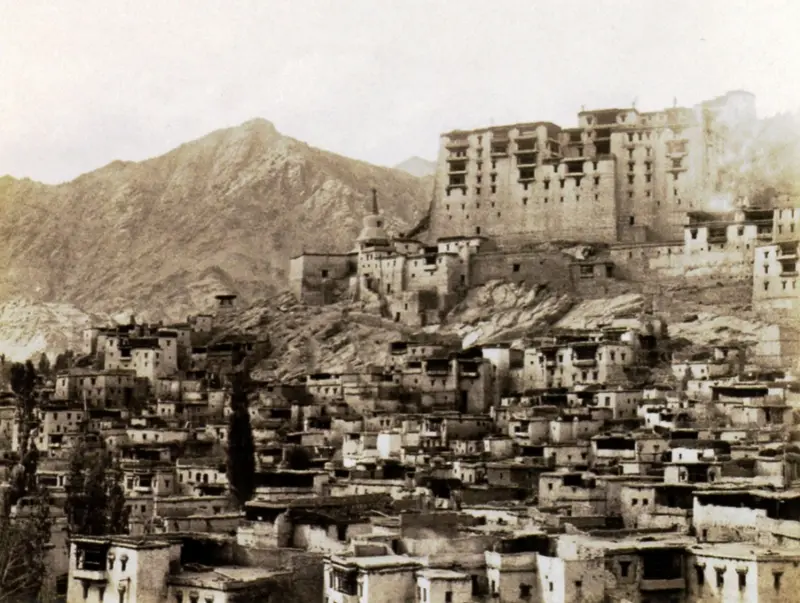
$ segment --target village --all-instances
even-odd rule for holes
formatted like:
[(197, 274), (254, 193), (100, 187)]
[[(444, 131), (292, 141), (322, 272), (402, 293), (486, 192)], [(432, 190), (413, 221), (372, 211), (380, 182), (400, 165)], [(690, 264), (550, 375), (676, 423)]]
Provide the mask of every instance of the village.
[[(419, 334), (389, 342), (385, 361), (353, 372), (311, 372), (298, 379), (265, 381), (251, 378), (251, 368), (270, 351), (270, 338), (228, 329), (242, 307), (234, 291), (218, 294), (214, 313), (189, 315), (184, 323), (94, 325), (86, 329), (74, 359), (47, 374), (18, 364), (0, 402), (4, 502), (13, 521), (33, 521), (38, 497), (45, 496), (49, 515), (45, 579), (58, 601), (216, 603), (247, 601), (350, 603), (607, 603), (775, 602), (792, 600), (800, 583), (800, 397), (798, 340), (779, 335), (757, 349), (738, 341), (681, 349), (673, 344), (667, 321), (652, 307), (595, 328), (553, 330), (527, 338), (524, 345), (502, 342), (454, 345), (421, 330), (438, 322), (466, 290), (497, 279), (593, 294), (641, 279), (704, 278), (700, 268), (746, 283), (752, 308), (788, 318), (798, 309), (797, 262), (800, 210), (784, 198), (767, 207), (745, 203), (724, 212), (688, 204), (668, 214), (652, 213), (649, 227), (623, 214), (624, 234), (575, 230), (573, 240), (596, 244), (592, 252), (525, 250), (517, 234), (458, 228), (426, 242), (416, 233), (389, 235), (375, 190), (354, 251), (337, 255), (305, 253), (291, 261), (289, 284), (298, 303), (319, 307), (340, 298), (371, 309), (384, 320), (420, 328)], [(627, 165), (615, 165), (594, 134), (536, 126), (536, 150), (556, 157), (524, 159), (525, 149), (490, 153), (532, 162), (530, 178), (585, 175), (584, 186), (604, 186), (605, 178), (628, 180)], [(461, 203), (470, 181), (454, 174), (451, 152), (481, 143), (449, 134), (443, 141), (441, 202)], [(664, 131), (688, 116), (677, 109), (642, 125), (614, 116), (614, 137), (636, 127)], [(94, 475), (103, 496), (77, 490)], [(577, 139), (589, 145), (572, 158), (565, 150)], [(593, 113), (581, 113), (581, 126), (594, 133)], [(518, 203), (511, 192), (496, 203)], [(449, 204), (430, 220), (443, 221)]]
[[(790, 374), (752, 364), (741, 346), (719, 346), (691, 357), (667, 356), (668, 332), (654, 316), (618, 320), (597, 331), (553, 333), (521, 351), (502, 344), (453, 350), (423, 339), (391, 342), (388, 364), (353, 374), (310, 374), (297, 383), (249, 383), (247, 395), (255, 465), (252, 497), (239, 508), (231, 504), (227, 462), (232, 376), (261, 342), (215, 336), (215, 322), (237, 309), (234, 295), (220, 295), (217, 314), (192, 316), (185, 325), (130, 324), (86, 330), (81, 352), (99, 368), (72, 368), (38, 384), (32, 441), (39, 452), (36, 480), (48, 489), (53, 510), (49, 576), (68, 601), (165, 601), (316, 600), (336, 602), (615, 601), (784, 601), (800, 579), (800, 449), (792, 438), (800, 391)], [(68, 537), (63, 508), (70, 474), (70, 454), (79, 438), (99, 440), (118, 457), (128, 525), (116, 534)], [(23, 439), (13, 394), (8, 392), (2, 412), (7, 478)], [(642, 384), (641, 375), (664, 363), (670, 368), (664, 383)]]

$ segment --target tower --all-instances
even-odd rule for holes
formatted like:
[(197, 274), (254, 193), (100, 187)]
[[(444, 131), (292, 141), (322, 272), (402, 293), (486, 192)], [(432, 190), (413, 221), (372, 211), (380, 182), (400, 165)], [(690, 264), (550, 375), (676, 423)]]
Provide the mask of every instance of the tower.
[(230, 317), (235, 313), (237, 296), (234, 294), (219, 294), (214, 297), (217, 301), (217, 305), (215, 317), (215, 321), (228, 319)]

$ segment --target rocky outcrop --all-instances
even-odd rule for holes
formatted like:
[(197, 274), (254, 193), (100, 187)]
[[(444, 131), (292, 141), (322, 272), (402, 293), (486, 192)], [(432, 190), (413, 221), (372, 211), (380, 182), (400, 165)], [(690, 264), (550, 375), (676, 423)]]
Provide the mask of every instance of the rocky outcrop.
[(90, 315), (68, 304), (50, 303), (36, 303), (20, 298), (16, 298), (0, 304), (0, 354), (13, 361), (23, 361), (29, 358), (37, 358), (43, 351), (52, 356), (68, 348), (77, 349), (80, 345), (83, 327), (101, 320), (111, 320), (109, 316)]

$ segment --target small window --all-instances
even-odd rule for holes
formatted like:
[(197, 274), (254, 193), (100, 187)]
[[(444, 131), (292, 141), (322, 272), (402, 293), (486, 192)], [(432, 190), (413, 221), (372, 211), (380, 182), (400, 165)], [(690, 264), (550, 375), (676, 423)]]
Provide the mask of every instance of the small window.
[(518, 263), (514, 263), (512, 266), (512, 271), (516, 273), (519, 272), (520, 272), (520, 264)]
[(452, 603), (453, 599), (453, 595), (452, 591), (446, 591), (445, 594), (445, 603)]
[(703, 587), (705, 579), (704, 567), (700, 565), (695, 565), (695, 568), (697, 583), (699, 587)]
[(716, 583), (718, 588), (723, 588), (724, 586), (724, 578), (725, 568), (715, 568), (716, 576)]
[(527, 584), (519, 584), (519, 599), (530, 599), (532, 594), (532, 589), (531, 585)]
[(619, 566), (620, 564), (620, 576), (624, 578), (626, 578), (629, 576), (629, 572), (631, 563), (630, 561), (620, 561)]
[(773, 586), (775, 591), (779, 593), (781, 585), (781, 580), (783, 573), (783, 572), (778, 571), (774, 571), (773, 574)]
[(740, 590), (745, 589), (747, 584), (747, 569), (741, 569), (737, 570), (738, 576), (738, 584)]

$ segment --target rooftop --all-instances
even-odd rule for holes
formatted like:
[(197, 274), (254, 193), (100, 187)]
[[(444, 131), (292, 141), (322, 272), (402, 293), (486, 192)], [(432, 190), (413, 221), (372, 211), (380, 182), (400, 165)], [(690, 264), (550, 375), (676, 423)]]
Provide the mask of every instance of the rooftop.
[(751, 543), (741, 542), (726, 542), (724, 543), (702, 544), (693, 545), (689, 549), (693, 554), (698, 555), (722, 558), (731, 558), (745, 560), (760, 560), (771, 559), (783, 561), (800, 561), (800, 551), (768, 547)]
[(422, 562), (416, 558), (399, 555), (392, 554), (388, 555), (381, 555), (357, 557), (351, 556), (332, 555), (330, 558), (333, 563), (341, 565), (351, 565), (363, 570), (371, 570), (413, 567), (421, 566)]
[(445, 569), (424, 569), (417, 572), (417, 576), (433, 580), (469, 580), (469, 574)]
[(189, 586), (224, 591), (237, 590), (267, 583), (282, 575), (288, 575), (289, 571), (271, 570), (255, 567), (225, 566), (210, 568), (205, 571), (182, 571), (178, 574), (169, 577), (169, 583), (173, 585)]

